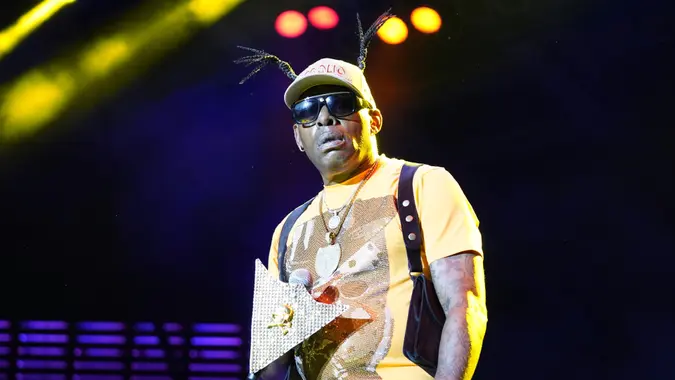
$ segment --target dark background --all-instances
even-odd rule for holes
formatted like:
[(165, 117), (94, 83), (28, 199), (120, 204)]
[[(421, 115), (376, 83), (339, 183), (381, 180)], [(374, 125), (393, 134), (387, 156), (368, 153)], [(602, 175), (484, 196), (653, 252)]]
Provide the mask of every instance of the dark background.
[[(366, 74), (385, 119), (379, 147), (387, 155), (446, 167), (458, 179), (480, 218), (484, 241), (490, 323), (476, 379), (675, 379), (674, 351), (675, 331), (673, 193), (673, 71), (674, 63), (673, 1), (603, 0), (524, 0), (390, 1), (248, 1), (211, 27), (199, 33), (94, 108), (69, 112), (37, 135), (15, 144), (0, 144), (0, 314), (1, 318), (220, 321), (247, 324), (250, 317), (253, 260), (266, 258), (273, 229), (286, 213), (321, 189), (320, 177), (293, 143), (290, 117), (281, 99), (288, 79), (272, 66), (242, 86), (237, 83), (249, 70), (231, 62), (245, 53), (236, 49), (239, 44), (266, 49), (291, 62), (297, 73), (319, 57), (330, 56), (355, 62), (358, 53), (355, 20), (357, 10), (367, 25), (389, 7), (408, 22), (411, 9), (424, 4), (437, 8), (445, 20), (440, 33), (425, 36), (412, 29), (405, 44), (392, 46), (375, 39), (370, 49)], [(30, 69), (89, 39), (138, 3), (130, 0), (81, 0), (67, 7), (0, 61), (0, 84), (8, 83)], [(342, 17), (338, 28), (331, 31), (308, 30), (301, 38), (288, 40), (274, 33), (275, 15), (286, 9), (308, 10), (315, 5), (332, 5)], [(37, 2), (4, 1), (0, 13), (0, 29), (9, 25)]]

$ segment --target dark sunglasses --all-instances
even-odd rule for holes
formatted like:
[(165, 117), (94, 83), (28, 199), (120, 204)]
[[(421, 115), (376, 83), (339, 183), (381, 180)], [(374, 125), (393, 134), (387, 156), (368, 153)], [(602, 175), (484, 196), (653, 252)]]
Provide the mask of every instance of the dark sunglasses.
[(336, 92), (327, 94), (308, 97), (300, 100), (292, 105), (292, 117), (296, 123), (305, 125), (310, 124), (316, 121), (323, 106), (326, 105), (329, 113), (336, 118), (340, 118), (348, 116), (363, 108), (371, 108), (370, 103), (359, 97), (355, 94), (351, 92)]

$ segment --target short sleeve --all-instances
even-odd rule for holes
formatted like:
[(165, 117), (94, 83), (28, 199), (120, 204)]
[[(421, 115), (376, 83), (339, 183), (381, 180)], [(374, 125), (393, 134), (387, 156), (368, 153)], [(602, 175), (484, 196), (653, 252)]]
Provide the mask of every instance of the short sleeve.
[(479, 221), (472, 207), (458, 183), (450, 173), (443, 168), (433, 167), (427, 171), (418, 170), (419, 179), (416, 178), (415, 194), (419, 217), (421, 222), (425, 253), (429, 263), (442, 258), (467, 251), (473, 251), (482, 255), (482, 240), (479, 228)]

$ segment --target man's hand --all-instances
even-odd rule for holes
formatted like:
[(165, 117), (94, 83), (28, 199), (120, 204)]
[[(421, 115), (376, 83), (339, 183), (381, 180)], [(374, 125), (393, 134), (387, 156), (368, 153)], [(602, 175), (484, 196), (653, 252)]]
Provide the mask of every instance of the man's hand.
[(442, 307), (446, 314), (446, 321), (443, 329), (439, 351), (438, 366), (435, 378), (439, 380), (468, 380), (472, 378), (477, 364), (487, 323), (487, 311), (485, 301), (485, 292), (483, 262), (482, 257), (472, 252), (465, 252), (434, 261), (430, 265), (432, 280)]

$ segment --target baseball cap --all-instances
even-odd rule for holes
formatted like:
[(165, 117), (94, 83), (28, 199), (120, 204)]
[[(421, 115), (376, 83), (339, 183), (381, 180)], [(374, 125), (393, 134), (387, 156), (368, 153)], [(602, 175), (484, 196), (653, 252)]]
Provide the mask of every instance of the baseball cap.
[(289, 110), (293, 103), (297, 101), (304, 92), (313, 87), (320, 85), (333, 85), (344, 86), (351, 89), (358, 95), (367, 101), (374, 107), (376, 107), (375, 102), (362, 70), (357, 66), (344, 61), (330, 58), (323, 58), (308, 66), (305, 70), (300, 73), (285, 91), (284, 100)]

